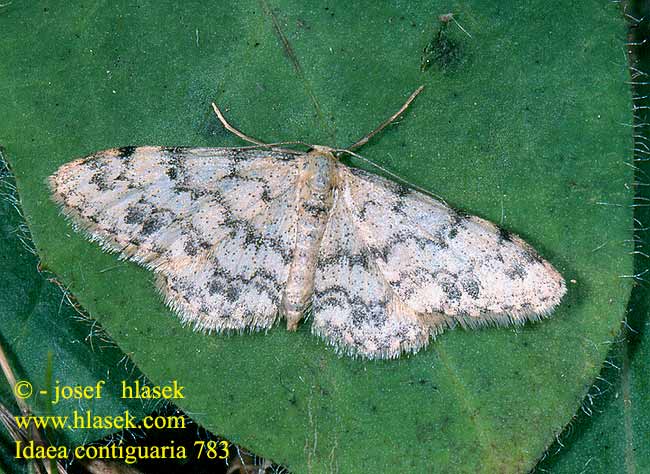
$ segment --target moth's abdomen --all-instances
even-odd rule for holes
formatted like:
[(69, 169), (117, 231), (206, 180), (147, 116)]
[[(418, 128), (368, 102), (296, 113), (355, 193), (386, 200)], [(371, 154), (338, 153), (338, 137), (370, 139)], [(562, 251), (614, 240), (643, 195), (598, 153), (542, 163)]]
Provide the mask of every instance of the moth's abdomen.
[(287, 329), (295, 330), (311, 298), (314, 285), (314, 278), (320, 245), (333, 201), (333, 191), (336, 179), (335, 166), (336, 160), (331, 154), (313, 150), (305, 159), (298, 179), (296, 197), (297, 201), (298, 223), (296, 229), (295, 248), (282, 301), (282, 310), (287, 320)]

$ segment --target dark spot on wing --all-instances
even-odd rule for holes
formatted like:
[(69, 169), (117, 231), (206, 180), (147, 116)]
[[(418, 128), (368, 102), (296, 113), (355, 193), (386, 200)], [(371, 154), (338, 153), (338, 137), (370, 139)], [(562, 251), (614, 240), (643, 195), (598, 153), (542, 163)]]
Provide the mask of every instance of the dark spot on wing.
[(263, 235), (257, 231), (254, 227), (250, 225), (246, 225), (243, 229), (245, 237), (244, 242), (245, 246), (252, 245), (258, 250), (266, 243)]
[(208, 286), (208, 292), (212, 295), (218, 294), (222, 293), (224, 286), (221, 280), (219, 279), (215, 279), (211, 280)]
[(447, 237), (450, 241), (457, 237), (459, 230), (463, 228), (464, 224), (468, 217), (468, 215), (462, 211), (450, 209), (450, 219), (448, 228)]
[(175, 155), (183, 153), (186, 148), (184, 147), (161, 147), (161, 150), (170, 154)]
[(185, 153), (186, 148), (182, 147), (163, 147), (162, 149), (167, 155), (166, 159), (167, 165), (166, 173), (170, 180), (176, 181), (180, 175), (183, 171), (183, 160)]
[(337, 253), (327, 256), (321, 256), (318, 261), (319, 268), (335, 265), (346, 265), (350, 267), (360, 265), (363, 269), (368, 270), (370, 266), (370, 262), (367, 253), (363, 252), (364, 253), (354, 254)]
[(473, 279), (466, 279), (461, 281), (461, 284), (466, 293), (473, 299), (477, 299), (480, 293), (480, 289), (479, 285), (477, 281)]
[(363, 253), (351, 255), (347, 258), (351, 266), (358, 265), (365, 269), (366, 270), (368, 270), (369, 266), (369, 261), (368, 256), (365, 252)]
[(240, 291), (238, 287), (234, 285), (231, 285), (227, 287), (225, 292), (225, 296), (231, 303), (235, 303), (239, 298)]
[(406, 206), (406, 201), (403, 199), (398, 199), (393, 205), (391, 209), (394, 213), (402, 215), (404, 215), (404, 209)]
[(315, 203), (305, 202), (302, 206), (303, 210), (310, 215), (314, 217), (318, 217), (323, 215), (327, 213), (330, 209), (323, 203), (319, 202)]
[(246, 150), (237, 149), (233, 150), (232, 150), (231, 154), (228, 157), (234, 161), (244, 161), (249, 160), (251, 156), (250, 152)]
[(469, 216), (468, 214), (463, 211), (453, 209), (449, 209), (450, 220), (450, 224), (452, 227), (461, 226)]
[(134, 153), (137, 147), (133, 146), (127, 146), (119, 148), (118, 149), (118, 158), (127, 160), (131, 158), (131, 157)]
[(442, 281), (440, 285), (442, 289), (445, 293), (450, 301), (454, 301), (455, 302), (460, 300), (462, 293), (456, 285), (455, 283), (447, 281)]
[(395, 190), (396, 193), (398, 197), (403, 198), (411, 194), (412, 190), (406, 186), (402, 184), (396, 183)]
[(378, 203), (369, 197), (368, 199), (366, 199), (362, 207), (357, 211), (357, 215), (361, 221), (365, 221), (369, 206), (376, 206)]
[(510, 232), (500, 227), (498, 227), (498, 243), (501, 244), (504, 242), (512, 242), (513, 236)]
[(234, 165), (229, 167), (229, 172), (225, 175), (224, 175), (223, 179), (229, 179), (242, 180), (246, 179), (245, 177), (240, 174), (240, 169), (236, 166)]
[(381, 247), (378, 247), (374, 245), (369, 245), (368, 249), (371, 255), (377, 259), (385, 262), (388, 258), (392, 245), (388, 244)]
[(529, 263), (539, 263), (539, 264), (543, 263), (543, 259), (538, 255), (536, 251), (526, 244), (525, 243), (521, 251), (522, 257)]
[(141, 207), (135, 206), (128, 206), (126, 214), (123, 221), (127, 224), (138, 224), (143, 222), (144, 218), (144, 211)]
[(160, 229), (163, 225), (163, 221), (156, 216), (152, 216), (148, 218), (143, 222), (142, 231), (143, 235), (148, 236), (154, 233)]
[(103, 158), (105, 158), (104, 152), (99, 152), (89, 156), (89, 157), (84, 160), (84, 164), (91, 170), (99, 170), (104, 169), (107, 165), (106, 161), (103, 161)]
[(511, 279), (515, 279), (518, 278), (522, 279), (526, 277), (527, 271), (523, 265), (518, 262), (514, 262), (510, 268), (505, 271), (506, 275)]
[(211, 294), (219, 293), (228, 296), (228, 291), (232, 295), (231, 287), (237, 287), (242, 288), (253, 287), (260, 293), (264, 293), (272, 303), (277, 304), (279, 301), (279, 296), (282, 290), (281, 285), (276, 276), (272, 273), (263, 269), (258, 269), (249, 277), (244, 276), (236, 273), (232, 273), (220, 266), (219, 262), (215, 259), (214, 263), (215, 267), (211, 277), (213, 277), (209, 286), (209, 290)]
[(185, 243), (184, 247), (184, 251), (190, 256), (196, 256), (198, 252), (198, 251), (194, 242), (190, 240), (189, 240)]
[(100, 191), (105, 191), (111, 189), (111, 186), (107, 182), (105, 173), (101, 170), (94, 173), (90, 180), (90, 183), (95, 184)]

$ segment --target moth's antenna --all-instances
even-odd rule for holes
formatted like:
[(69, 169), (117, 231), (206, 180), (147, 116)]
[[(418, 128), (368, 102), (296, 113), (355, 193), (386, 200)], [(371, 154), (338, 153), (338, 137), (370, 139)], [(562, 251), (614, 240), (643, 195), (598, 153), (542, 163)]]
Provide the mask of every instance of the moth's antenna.
[(399, 176), (378, 164), (348, 149), (335, 149), (336, 152), (346, 153), (359, 159), (375, 167), (393, 178), (409, 187), (427, 195), (431, 196), (444, 203), (445, 203), (444, 199), (430, 191), (410, 183)]
[[(362, 146), (368, 142), (371, 138), (383, 130), (387, 126), (390, 124), (405, 111), (418, 94), (423, 90), (424, 86), (420, 86), (413, 92), (401, 108), (394, 114), (382, 123), (374, 130), (368, 134), (352, 145), (346, 148), (347, 151), (349, 151)], [(227, 128), (229, 127), (225, 124), (224, 124)]]
[(300, 154), (303, 152), (298, 152), (295, 150), (276, 148), (277, 145), (303, 145), (309, 147), (311, 146), (301, 141), (290, 141), (273, 143), (267, 144), (251, 137), (245, 134), (229, 124), (216, 104), (213, 101), (212, 105), (213, 109), (219, 120), (225, 128), (243, 140), (254, 144), (254, 146), (246, 147), (238, 147), (242, 149), (264, 147), (274, 150), (292, 154)]
[(213, 101), (212, 105), (213, 109), (219, 120), (226, 129), (240, 138), (251, 143), (261, 146), (267, 146), (267, 144), (248, 136), (235, 128), (229, 124), (215, 103)]

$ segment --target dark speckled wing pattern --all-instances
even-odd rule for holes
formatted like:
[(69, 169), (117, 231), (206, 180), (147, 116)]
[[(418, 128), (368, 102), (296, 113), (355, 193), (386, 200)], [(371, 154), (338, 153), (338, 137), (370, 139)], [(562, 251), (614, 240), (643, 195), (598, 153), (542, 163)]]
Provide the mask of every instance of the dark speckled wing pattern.
[(564, 281), (560, 274), (521, 239), (478, 217), (465, 215), (426, 195), (361, 170), (348, 168), (338, 164), (339, 186), (330, 218), (321, 246), (313, 301), (314, 317), (313, 330), (346, 351), (368, 357), (397, 357), (401, 352), (416, 351), (427, 343), (431, 336), (458, 324), (467, 327), (494, 324), (520, 323), (541, 318), (552, 311), (566, 291)]
[(277, 318), (279, 303), (287, 277), (287, 268), (294, 249), (296, 216), (295, 184), (300, 157), (274, 151), (200, 148), (126, 147), (107, 150), (62, 166), (50, 179), (50, 185), (65, 214), (79, 227), (109, 250), (119, 252), (123, 257), (135, 260), (156, 272), (158, 285), (168, 304), (180, 314), (183, 320), (193, 322), (199, 330), (236, 330), (269, 328)]

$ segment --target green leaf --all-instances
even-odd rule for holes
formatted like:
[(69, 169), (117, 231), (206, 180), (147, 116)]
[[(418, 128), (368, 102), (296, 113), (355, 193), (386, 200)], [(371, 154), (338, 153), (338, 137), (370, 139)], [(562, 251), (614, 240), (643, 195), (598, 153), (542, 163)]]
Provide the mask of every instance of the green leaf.
[(631, 60), (636, 111), (635, 130), (635, 159), (636, 202), (642, 204), (635, 207), (635, 253), (634, 272), (636, 282), (630, 300), (622, 334), (616, 338), (604, 369), (590, 391), (590, 397), (585, 402), (585, 410), (579, 412), (536, 472), (552, 472), (556, 474), (583, 472), (616, 472), (637, 473), (650, 472), (650, 446), (647, 439), (650, 428), (650, 395), (648, 381), (650, 369), (650, 289), (648, 282), (650, 263), (647, 253), (650, 231), (650, 208), (644, 204), (650, 200), (648, 184), (650, 170), (647, 149), (650, 136), (647, 125), (650, 116), (648, 112), (650, 85), (633, 71), (643, 71), (643, 78), (650, 70), (650, 49), (646, 46), (650, 34), (650, 23), (646, 20), (650, 14), (650, 5), (646, 2), (634, 1), (627, 4), (634, 46), (629, 47)]
[(630, 307), (629, 326), (610, 354), (608, 362), (590, 391), (590, 395), (584, 403), (584, 411), (580, 411), (534, 472), (538, 473), (569, 474), (584, 472), (608, 473), (612, 472), (643, 473), (650, 471), (650, 452), (647, 441), (647, 434), (650, 429), (650, 402), (647, 379), (650, 368), (650, 333), (648, 329), (648, 289), (638, 285), (635, 289)]
[[(454, 2), (451, 10), (472, 38), (450, 25), (447, 31), (462, 48), (452, 67), (420, 69), (423, 50), (439, 29), (438, 15), (450, 12), (450, 5), (430, 1), (313, 3), (264, 0), (206, 4), (202, 2), (114, 2), (53, 6), (48, 2), (11, 5), (0, 13), (3, 93), (0, 106), (8, 118), (0, 126), (0, 137), (11, 153), (27, 217), (43, 262), (68, 285), (79, 300), (154, 383), (176, 380), (187, 388), (178, 405), (211, 430), (297, 471), (374, 472), (390, 464), (397, 471), (431, 469), (442, 472), (524, 472), (531, 468), (578, 407), (601, 364), (626, 308), (631, 282), (619, 276), (630, 273), (631, 208), (631, 130), (619, 125), (632, 120), (624, 54), (625, 24), (616, 5), (593, 1), (550, 6), (545, 2)], [(220, 127), (208, 105), (216, 99), (236, 127), (264, 141), (298, 140), (334, 146), (347, 146), (394, 112), (420, 83), (427, 87), (401, 121), (363, 148), (360, 153), (410, 182), (444, 197), (450, 204), (498, 223), (529, 241), (571, 281), (563, 305), (549, 320), (519, 328), (448, 332), (417, 355), (392, 361), (365, 361), (337, 357), (332, 349), (309, 332), (309, 322), (294, 334), (279, 326), (266, 334), (204, 335), (182, 327), (156, 294), (151, 273), (106, 253), (71, 230), (51, 202), (43, 180), (65, 161), (113, 146), (140, 145), (232, 146), (242, 144)]]

